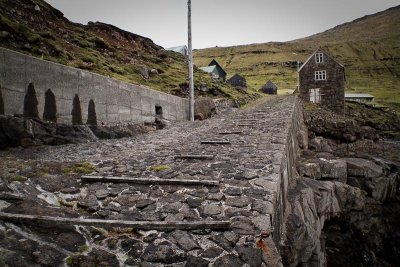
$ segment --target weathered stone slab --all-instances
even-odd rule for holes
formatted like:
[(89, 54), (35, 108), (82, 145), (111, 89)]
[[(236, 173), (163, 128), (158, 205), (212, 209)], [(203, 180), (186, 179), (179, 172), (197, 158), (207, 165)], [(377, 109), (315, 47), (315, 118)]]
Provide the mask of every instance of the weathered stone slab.
[(0, 219), (6, 221), (33, 224), (38, 224), (42, 226), (47, 223), (50, 226), (55, 224), (60, 225), (81, 225), (102, 227), (106, 228), (115, 227), (131, 227), (136, 229), (149, 230), (158, 230), (162, 231), (179, 229), (183, 230), (206, 229), (213, 229), (220, 230), (229, 229), (230, 225), (230, 221), (207, 221), (179, 222), (146, 221), (135, 221), (113, 220), (90, 219), (74, 218), (68, 218), (45, 216), (15, 214), (0, 212)]
[(168, 179), (146, 178), (140, 178), (122, 177), (100, 176), (82, 176), (80, 179), (86, 182), (92, 182), (115, 183), (126, 183), (141, 184), (150, 185), (154, 184), (163, 185), (195, 185), (214, 186), (218, 186), (220, 182), (211, 180), (198, 180), (176, 179)]

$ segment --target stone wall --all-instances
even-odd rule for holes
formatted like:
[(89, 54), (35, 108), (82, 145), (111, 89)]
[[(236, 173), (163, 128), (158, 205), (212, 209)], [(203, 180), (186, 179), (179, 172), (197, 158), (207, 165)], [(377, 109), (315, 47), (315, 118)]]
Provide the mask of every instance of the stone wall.
[(57, 112), (57, 122), (70, 124), (73, 120), (71, 115), (74, 96), (78, 96), (82, 111), (82, 122), (87, 122), (88, 106), (90, 99), (94, 101), (98, 124), (112, 125), (139, 122), (153, 122), (156, 114), (156, 106), (162, 107), (162, 114), (165, 119), (173, 121), (180, 121), (188, 119), (189, 108), (188, 100), (160, 92), (138, 85), (123, 82), (93, 73), (42, 60), (0, 47), (0, 86), (2, 93), (5, 114), (24, 114), (24, 100), (29, 84), (33, 84), (37, 98), (39, 115), (42, 119), (45, 105), (45, 93), (49, 88), (55, 96)]
[(297, 98), (294, 102), (294, 104), (291, 108), (291, 116), (285, 138), (285, 144), (280, 164), (279, 177), (279, 184), (276, 191), (277, 195), (274, 205), (275, 211), (273, 221), (273, 228), (274, 232), (273, 236), (275, 243), (278, 247), (280, 249), (286, 236), (285, 222), (289, 213), (287, 209), (291, 206), (288, 202), (288, 192), (290, 185), (294, 184), (298, 175), (296, 169), (296, 162), (299, 156), (299, 148), (307, 144), (307, 129), (304, 124), (301, 101)]

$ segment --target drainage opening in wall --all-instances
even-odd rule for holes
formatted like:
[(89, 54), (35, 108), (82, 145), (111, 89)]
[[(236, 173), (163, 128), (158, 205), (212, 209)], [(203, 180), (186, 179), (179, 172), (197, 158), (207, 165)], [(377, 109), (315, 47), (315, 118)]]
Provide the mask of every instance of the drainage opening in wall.
[(48, 89), (45, 93), (45, 103), (43, 115), (43, 119), (49, 121), (56, 122), (57, 120), (57, 112), (56, 101), (54, 93), (50, 90), (52, 89)]
[(25, 117), (33, 117), (37, 118), (39, 117), (38, 108), (38, 101), (36, 96), (36, 92), (32, 83), (29, 83), (27, 92), (24, 99), (24, 113), (23, 113)]
[(0, 88), (0, 115), (3, 115), (5, 113), (4, 108), (4, 102), (3, 100), (1, 86)]
[(79, 96), (76, 93), (75, 96), (73, 100), (73, 107), (71, 115), (72, 115), (72, 124), (75, 125), (79, 125), (83, 124), (82, 121), (82, 114), (80, 102)]
[(155, 106), (155, 113), (157, 117), (162, 117), (163, 114), (163, 110), (161, 106)]
[(97, 117), (95, 108), (95, 104), (93, 100), (92, 99), (89, 101), (88, 110), (88, 115), (87, 124), (89, 125), (96, 126), (97, 124)]

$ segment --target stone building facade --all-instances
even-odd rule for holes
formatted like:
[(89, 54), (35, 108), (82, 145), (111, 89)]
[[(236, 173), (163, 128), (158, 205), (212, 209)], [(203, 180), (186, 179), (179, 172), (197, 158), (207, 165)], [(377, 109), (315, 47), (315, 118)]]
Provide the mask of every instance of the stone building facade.
[(345, 73), (344, 66), (338, 62), (324, 51), (318, 48), (307, 60), (298, 71), (299, 79), (299, 92), (302, 99), (308, 102), (316, 103), (327, 107), (335, 111), (340, 113), (344, 112), (345, 93), (344, 95), (345, 87)]

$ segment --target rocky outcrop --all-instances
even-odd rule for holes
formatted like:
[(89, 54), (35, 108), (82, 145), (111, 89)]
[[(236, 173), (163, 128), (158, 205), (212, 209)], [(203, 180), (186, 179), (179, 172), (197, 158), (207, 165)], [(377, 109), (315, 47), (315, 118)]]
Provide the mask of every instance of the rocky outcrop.
[(284, 245), (282, 249), (284, 264), (288, 266), (394, 266), (399, 255), (396, 249), (391, 249), (390, 245), (397, 244), (393, 237), (399, 236), (400, 230), (398, 224), (399, 214), (395, 207), (400, 207), (400, 163), (385, 158), (396, 158), (400, 150), (398, 146), (378, 140), (379, 132), (375, 129), (358, 125), (350, 116), (346, 118), (323, 110), (306, 111), (306, 122), (308, 126), (310, 140), (301, 152), (302, 156), (296, 164), (299, 177), (289, 186), (285, 225), (286, 232)]
[(299, 266), (299, 264), (308, 264), (308, 266), (323, 266), (326, 264), (325, 259), (324, 244), (322, 232), (325, 221), (340, 215), (345, 212), (351, 210), (356, 210), (361, 211), (365, 205), (365, 197), (363, 193), (360, 189), (349, 186), (340, 182), (321, 181), (305, 178), (299, 181), (294, 188), (289, 191), (289, 195), (290, 211), (286, 223), (287, 235), (287, 239), (283, 248), (285, 257), (285, 266)]
[(79, 126), (59, 125), (52, 123), (42, 121), (38, 119), (31, 119), (15, 116), (0, 115), (0, 149), (4, 149), (8, 147), (19, 146), (25, 147), (39, 145), (58, 145), (88, 141), (94, 141), (98, 139), (94, 136), (91, 130), (86, 126)]
[(133, 124), (124, 126), (100, 126), (74, 125), (58, 124), (51, 122), (46, 122), (36, 118), (25, 118), (21, 116), (16, 116), (0, 115), (0, 150), (6, 148), (19, 146), (26, 147), (42, 145), (61, 145), (95, 141), (99, 139), (116, 139), (125, 137), (129, 137), (149, 132), (155, 130), (153, 125), (146, 126)]
[(205, 97), (200, 97), (195, 100), (194, 113), (195, 114), (202, 117), (203, 119), (208, 118), (216, 114), (216, 106), (213, 100), (213, 99)]

